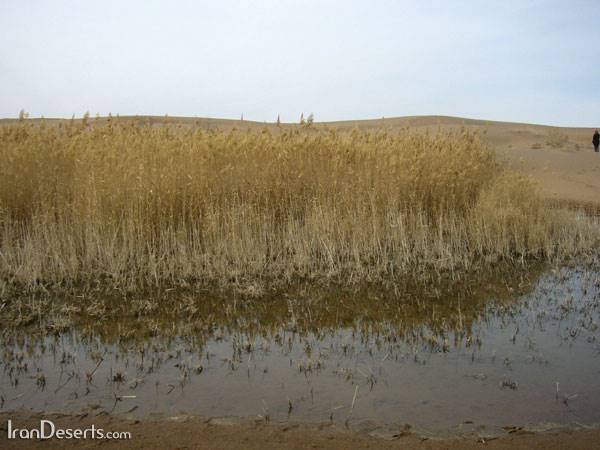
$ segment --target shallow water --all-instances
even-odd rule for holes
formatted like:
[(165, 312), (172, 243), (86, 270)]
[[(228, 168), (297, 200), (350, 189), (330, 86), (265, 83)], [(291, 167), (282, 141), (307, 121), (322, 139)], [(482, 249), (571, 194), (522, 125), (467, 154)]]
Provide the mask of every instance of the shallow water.
[(137, 302), (138, 314), (123, 320), (93, 318), (60, 325), (70, 309), (64, 308), (25, 331), (3, 331), (0, 400), (3, 411), (23, 408), (46, 411), (102, 413), (125, 413), (139, 417), (196, 414), (207, 416), (260, 416), (265, 420), (331, 421), (342, 423), (408, 424), (427, 430), (555, 424), (600, 424), (600, 275), (580, 267), (542, 274), (521, 294), (493, 295), (460, 294), (450, 297), (385, 300), (365, 297), (359, 303), (346, 297), (313, 303), (289, 297), (266, 302), (206, 303), (204, 307), (190, 301), (182, 316), (173, 317), (154, 310), (153, 305)]

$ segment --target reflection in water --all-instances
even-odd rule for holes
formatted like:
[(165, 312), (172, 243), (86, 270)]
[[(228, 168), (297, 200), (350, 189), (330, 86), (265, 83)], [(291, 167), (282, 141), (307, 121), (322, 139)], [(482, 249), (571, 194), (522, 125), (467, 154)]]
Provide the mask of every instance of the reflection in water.
[[(0, 374), (0, 402), (3, 410), (26, 408), (48, 411), (100, 413), (126, 413), (138, 416), (190, 413), (208, 416), (260, 416), (265, 420), (285, 420), (355, 422), (367, 420), (388, 424), (406, 423), (430, 429), (447, 429), (466, 423), (487, 426), (557, 423), (600, 423), (599, 273), (577, 268), (551, 272), (538, 277), (533, 283), (519, 277), (503, 287), (489, 283), (456, 289), (386, 298), (371, 290), (355, 295), (321, 295), (314, 301), (309, 291), (264, 300), (199, 298), (178, 293), (178, 298), (79, 301), (23, 302), (10, 306), (14, 326), (7, 326), (2, 335), (2, 370)], [(45, 309), (42, 321), (35, 308)]]

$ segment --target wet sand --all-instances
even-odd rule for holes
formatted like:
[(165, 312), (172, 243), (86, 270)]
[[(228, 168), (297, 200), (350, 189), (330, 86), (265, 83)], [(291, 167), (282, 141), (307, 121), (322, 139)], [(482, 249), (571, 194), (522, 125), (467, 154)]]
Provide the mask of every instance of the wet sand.
[[(436, 450), (505, 449), (519, 450), (532, 449), (548, 450), (569, 449), (591, 450), (600, 448), (600, 429), (557, 430), (540, 433), (532, 433), (525, 430), (518, 430), (501, 437), (468, 436), (463, 438), (435, 439), (421, 437), (402, 430), (382, 432), (370, 431), (348, 431), (342, 426), (335, 426), (325, 423), (316, 425), (298, 424), (279, 425), (248, 421), (240, 423), (224, 421), (207, 420), (197, 417), (182, 417), (157, 421), (147, 420), (130, 420), (112, 416), (87, 417), (20, 412), (0, 415), (0, 447), (6, 450), (35, 448), (54, 449), (89, 448), (116, 449), (241, 449), (249, 450), (290, 449), (419, 449)], [(38, 426), (40, 418), (51, 419), (58, 428), (85, 428), (94, 425), (105, 430), (130, 431), (132, 440), (61, 440), (31, 441), (9, 440), (5, 437), (8, 418), (20, 426)]]

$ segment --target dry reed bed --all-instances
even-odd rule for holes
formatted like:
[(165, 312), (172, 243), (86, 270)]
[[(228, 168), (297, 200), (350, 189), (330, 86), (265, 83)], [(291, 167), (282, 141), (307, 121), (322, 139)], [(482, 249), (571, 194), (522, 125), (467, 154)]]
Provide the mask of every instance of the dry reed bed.
[(71, 286), (128, 289), (189, 285), (244, 286), (258, 294), (264, 286), (302, 279), (340, 282), (344, 284), (399, 279), (406, 276), (431, 277), (441, 273), (466, 271), (502, 260), (546, 260), (569, 257), (594, 249), (599, 235), (598, 223), (575, 212), (547, 206), (540, 198), (530, 181), (503, 168), (477, 136), (465, 131), (432, 135), (405, 130), (399, 133), (317, 131), (307, 128), (256, 132), (226, 132), (144, 126), (110, 120), (107, 125), (92, 126), (85, 121), (55, 126), (25, 122), (0, 127), (0, 290), (16, 286), (34, 289)]

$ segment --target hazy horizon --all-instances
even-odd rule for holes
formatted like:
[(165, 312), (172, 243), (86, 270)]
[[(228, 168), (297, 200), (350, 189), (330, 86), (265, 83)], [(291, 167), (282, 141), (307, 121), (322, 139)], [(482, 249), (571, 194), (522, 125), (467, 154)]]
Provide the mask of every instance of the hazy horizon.
[(368, 3), (352, 1), (274, 0), (235, 2), (150, 1), (56, 2), (21, 2), (9, 0), (0, 4), (0, 118), (16, 117), (22, 108), (33, 117), (81, 117), (87, 110), (92, 115), (144, 115), (227, 118), (274, 122), (279, 114), (283, 122), (298, 122), (301, 113), (314, 113), (316, 121), (352, 120), (421, 115), (443, 115), (487, 120), (590, 127), (600, 127), (600, 25), (600, 2), (581, 0), (568, 3), (545, 0), (503, 2), (383, 1)]

